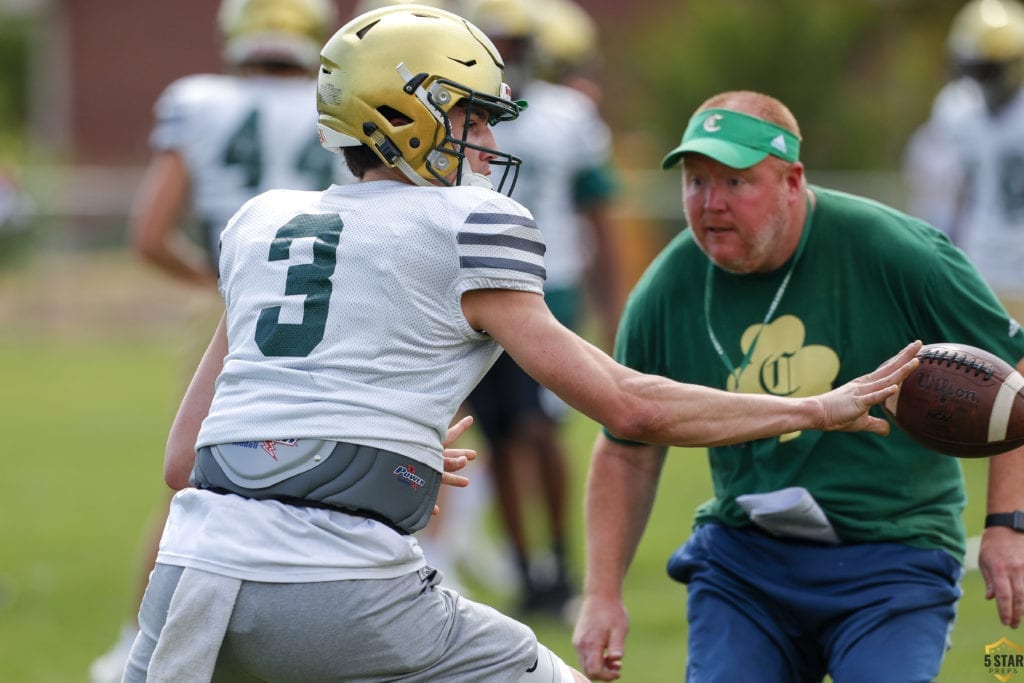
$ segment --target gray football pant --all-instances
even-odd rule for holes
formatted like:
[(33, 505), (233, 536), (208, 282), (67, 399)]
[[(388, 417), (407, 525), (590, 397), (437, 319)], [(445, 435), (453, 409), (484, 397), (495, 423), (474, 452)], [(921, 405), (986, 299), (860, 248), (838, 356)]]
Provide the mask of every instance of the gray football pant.
[[(156, 564), (139, 613), (140, 633), (131, 652), (124, 681), (130, 683), (159, 680), (264, 682), (333, 681), (517, 681), (537, 662), (538, 644), (530, 628), (485, 605), (473, 602), (439, 586), (433, 570), (422, 570), (395, 579), (276, 584), (234, 580), (193, 569)], [(204, 595), (203, 590), (225, 593)]]

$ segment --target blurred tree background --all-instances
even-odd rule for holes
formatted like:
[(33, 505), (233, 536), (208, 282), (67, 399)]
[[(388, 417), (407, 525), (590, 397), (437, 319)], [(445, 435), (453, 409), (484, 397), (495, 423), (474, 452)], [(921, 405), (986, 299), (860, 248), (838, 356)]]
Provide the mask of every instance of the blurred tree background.
[(709, 96), (722, 90), (751, 89), (768, 93), (787, 103), (800, 121), (805, 142), (803, 161), (811, 168), (842, 170), (896, 169), (904, 146), (912, 130), (927, 117), (932, 99), (949, 75), (944, 44), (951, 18), (963, 3), (951, 0), (717, 0), (713, 2), (668, 2), (626, 27), (603, 26), (605, 110), (616, 130), (645, 130), (664, 152), (677, 142), (692, 111)]
[(28, 22), (4, 18), (0, 18), (0, 163), (6, 158), (24, 154), (28, 136), (29, 102), (29, 91), (28, 82), (30, 70), (29, 65), (31, 27)]
[(0, 16), (0, 269), (18, 261), (31, 249), (32, 224), (31, 216), (34, 212), (31, 201), (23, 187), (22, 168), (29, 155), (29, 84), (32, 25), (28, 22)]

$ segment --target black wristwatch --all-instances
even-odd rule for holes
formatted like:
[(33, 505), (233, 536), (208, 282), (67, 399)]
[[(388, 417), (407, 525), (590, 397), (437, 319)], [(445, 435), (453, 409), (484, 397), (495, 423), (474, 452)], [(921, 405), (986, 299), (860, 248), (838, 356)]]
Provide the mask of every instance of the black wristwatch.
[(1024, 510), (1016, 510), (1010, 513), (1004, 513), (990, 514), (985, 517), (985, 527), (1001, 526), (1011, 528), (1015, 531), (1020, 532), (1024, 532)]

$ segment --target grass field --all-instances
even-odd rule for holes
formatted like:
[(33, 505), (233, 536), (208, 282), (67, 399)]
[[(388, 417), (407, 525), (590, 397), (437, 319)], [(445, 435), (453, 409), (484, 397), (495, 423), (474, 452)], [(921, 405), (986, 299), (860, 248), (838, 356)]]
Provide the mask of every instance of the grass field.
[[(109, 646), (134, 599), (134, 569), (143, 531), (164, 497), (160, 465), (164, 439), (181, 390), (181, 332), (188, 315), (181, 292), (115, 253), (94, 255), (88, 260), (42, 262), (16, 272), (0, 272), (0, 415), (6, 451), (0, 494), (0, 683), (79, 683), (87, 680), (88, 663)], [(664, 575), (666, 557), (687, 536), (693, 507), (709, 495), (709, 482), (702, 452), (680, 450), (671, 454), (649, 529), (627, 582), (627, 602), (632, 624), (622, 681), (651, 682), (681, 680), (685, 657), (685, 590)], [(1003, 636), (1020, 643), (1024, 635), (1000, 626), (993, 605), (984, 600), (981, 576), (974, 570), (966, 575), (959, 620), (940, 680), (949, 683), (968, 683), (997, 680), (982, 665), (984, 646)], [(565, 433), (574, 457), (573, 496), (579, 502), (589, 448), (597, 427), (583, 418), (574, 418)], [(985, 462), (964, 460), (971, 496), (967, 517), (969, 532), (978, 533), (984, 511)], [(532, 624), (544, 642), (575, 664), (569, 629), (555, 622), (539, 621)], [(580, 504), (575, 504), (576, 558), (582, 558)]]

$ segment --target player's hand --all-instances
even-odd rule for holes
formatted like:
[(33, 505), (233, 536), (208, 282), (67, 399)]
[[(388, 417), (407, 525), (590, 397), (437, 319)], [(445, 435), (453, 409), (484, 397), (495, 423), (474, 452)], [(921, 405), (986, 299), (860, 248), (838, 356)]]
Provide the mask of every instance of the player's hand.
[(834, 430), (847, 431), (867, 431), (882, 435), (889, 434), (889, 421), (868, 415), (868, 410), (896, 393), (898, 386), (920, 363), (916, 356), (922, 345), (922, 341), (915, 341), (907, 346), (872, 372), (855, 379), (829, 392), (818, 397), (822, 404), (823, 422), (819, 429), (826, 431)]
[(442, 476), (442, 484), (464, 487), (470, 483), (467, 477), (454, 474), (465, 467), (470, 460), (476, 460), (477, 452), (473, 449), (459, 449), (450, 447), (474, 422), (473, 416), (465, 416), (448, 429), (444, 443), (443, 457), (444, 461), (444, 472)]
[[(448, 429), (444, 443), (443, 459), (444, 469), (442, 476), (442, 484), (459, 487), (465, 487), (469, 485), (469, 479), (465, 476), (454, 474), (466, 467), (469, 461), (477, 459), (477, 452), (473, 449), (458, 449), (449, 447), (473, 424), (473, 416), (466, 416), (453, 425)], [(440, 511), (439, 507), (435, 504), (432, 515), (437, 515)]]
[(1006, 527), (990, 527), (985, 530), (982, 537), (979, 556), (979, 567), (985, 581), (986, 589), (986, 599), (995, 599), (1001, 623), (1006, 626), (1016, 629), (1020, 626), (1024, 612), (1024, 535)]
[(628, 617), (622, 599), (604, 597), (588, 596), (583, 600), (573, 635), (573, 642), (584, 674), (590, 679), (609, 681), (618, 679), (621, 674), (622, 662), (626, 635), (628, 631)]

